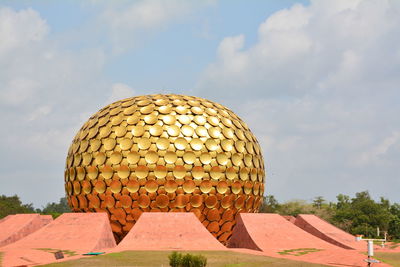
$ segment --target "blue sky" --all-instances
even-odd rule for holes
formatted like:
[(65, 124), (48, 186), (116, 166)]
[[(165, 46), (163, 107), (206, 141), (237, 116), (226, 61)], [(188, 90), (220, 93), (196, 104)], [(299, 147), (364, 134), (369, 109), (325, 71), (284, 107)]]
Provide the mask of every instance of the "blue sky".
[(19, 194), (24, 202), (31, 202), (38, 207), (64, 196), (63, 171), (66, 152), (75, 133), (89, 116), (108, 103), (125, 97), (153, 93), (179, 93), (204, 97), (228, 106), (246, 121), (258, 138), (263, 148), (267, 167), (266, 193), (275, 195), (281, 201), (299, 198), (308, 200), (321, 195), (332, 201), (338, 193), (351, 194), (368, 189), (374, 197), (384, 196), (400, 203), (399, 193), (400, 127), (398, 116), (400, 112), (399, 72), (400, 68), (400, 2), (393, 0), (277, 1), (186, 1), (180, 0), (116, 1), (83, 1), (2, 1), (0, 8), (0, 111), (3, 129), (0, 133), (0, 194)]

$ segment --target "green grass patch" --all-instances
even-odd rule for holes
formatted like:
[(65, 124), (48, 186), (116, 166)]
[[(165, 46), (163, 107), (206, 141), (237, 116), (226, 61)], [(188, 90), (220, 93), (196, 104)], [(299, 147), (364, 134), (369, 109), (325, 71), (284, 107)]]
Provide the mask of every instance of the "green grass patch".
[[(88, 267), (125, 266), (147, 267), (162, 266), (166, 267), (169, 266), (169, 260), (168, 255), (170, 255), (172, 251), (124, 251), (126, 252), (113, 253), (102, 255), (85, 257), (80, 259), (67, 261), (45, 265), (41, 266), (52, 267), (71, 267), (75, 266)], [(275, 267), (280, 267), (284, 266), (289, 267), (295, 267), (308, 266), (313, 267), (324, 266), (326, 265), (307, 263), (284, 259), (233, 252), (217, 251), (180, 251), (184, 253), (201, 254), (207, 258), (207, 266), (214, 267), (243, 267), (247, 266), (258, 267), (268, 266)]]
[(69, 250), (65, 250), (50, 248), (36, 248), (37, 250), (41, 250), (49, 253), (53, 253), (53, 254), (59, 251), (60, 251), (65, 255), (68, 257), (79, 255), (74, 251)]
[(322, 251), (322, 249), (310, 248), (300, 248), (296, 249), (285, 250), (278, 252), (278, 254), (285, 255), (300, 256), (311, 253), (315, 252)]
[(380, 261), (386, 263), (395, 267), (400, 267), (400, 253), (382, 252), (375, 252), (374, 258), (375, 258)]

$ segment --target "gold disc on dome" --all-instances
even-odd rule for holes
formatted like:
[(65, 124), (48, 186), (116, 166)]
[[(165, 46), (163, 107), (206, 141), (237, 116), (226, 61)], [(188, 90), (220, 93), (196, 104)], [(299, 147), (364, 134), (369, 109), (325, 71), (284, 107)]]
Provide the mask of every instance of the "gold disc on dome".
[(92, 187), (91, 183), (89, 181), (85, 180), (82, 183), (82, 191), (86, 194), (87, 194), (91, 193)]
[(102, 138), (108, 137), (110, 135), (111, 131), (111, 127), (107, 126), (103, 127), (102, 127), (99, 132), (99, 136)]
[(203, 198), (202, 196), (198, 194), (193, 194), (195, 195), (191, 196), (190, 201), (191, 205), (196, 208), (201, 206), (203, 202)]
[(173, 174), (175, 178), (180, 179), (184, 178), (186, 174), (186, 170), (184, 166), (180, 166), (178, 165), (176, 166), (175, 166), (173, 170)]
[(145, 131), (143, 126), (137, 125), (138, 126), (134, 126), (131, 131), (132, 135), (136, 137), (139, 137), (143, 135), (144, 134), (144, 130)]
[(186, 194), (187, 193), (191, 193), (195, 190), (196, 186), (194, 182), (195, 181), (190, 180), (186, 180), (188, 181), (185, 181), (182, 187)]
[(194, 130), (191, 126), (187, 125), (183, 125), (181, 128), (181, 133), (185, 136), (189, 137), (193, 136), (194, 132)]
[(162, 107), (158, 107), (160, 108), (158, 109), (161, 114), (167, 114), (171, 113), (172, 109), (170, 106), (160, 106)]
[(191, 121), (190, 117), (186, 115), (180, 115), (179, 117), (178, 115), (178, 120), (181, 124), (186, 125), (184, 124), (189, 124)]
[(233, 149), (233, 140), (228, 139), (225, 139), (221, 140), (221, 146), (224, 151), (229, 152)]
[(237, 153), (236, 153), (232, 155), (232, 162), (235, 166), (239, 167), (243, 164), (242, 159), (242, 158), (241, 154)]
[(159, 165), (157, 166), (156, 166), (154, 170), (154, 174), (156, 177), (157, 178), (161, 179), (166, 177), (167, 173), (167, 168), (164, 166)]
[(201, 192), (206, 194), (210, 192), (212, 188), (212, 185), (211, 181), (207, 180), (203, 180), (200, 185), (200, 188)]
[(115, 180), (111, 182), (110, 186), (111, 192), (115, 193), (119, 193), (121, 190), (122, 186), (120, 181), (119, 180)]
[(165, 162), (169, 164), (174, 164), (176, 162), (177, 158), (177, 156), (175, 152), (169, 151), (165, 154), (164, 158)]
[(238, 177), (237, 172), (235, 169), (236, 168), (230, 167), (226, 169), (226, 177), (231, 180), (232, 180)]
[(199, 115), (203, 114), (203, 109), (199, 107), (192, 107), (191, 110), (193, 114)]
[(232, 139), (234, 137), (234, 133), (232, 129), (228, 128), (223, 128), (222, 132), (225, 137), (229, 139)]
[(104, 193), (106, 189), (106, 184), (102, 181), (100, 180), (96, 182), (94, 186), (95, 191), (100, 194)]
[(179, 194), (175, 199), (175, 206), (179, 208), (184, 208), (186, 205), (188, 201), (188, 200), (184, 194)]
[(142, 179), (147, 177), (149, 171), (147, 167), (148, 166), (138, 166), (135, 170), (135, 174), (138, 178)]
[(170, 144), (170, 143), (169, 139), (162, 137), (160, 138), (158, 138), (156, 142), (156, 145), (159, 150), (164, 150), (168, 149), (168, 148)]
[(119, 164), (121, 162), (122, 158), (122, 154), (119, 152), (115, 151), (111, 154), (110, 159), (111, 163), (114, 164)]
[(92, 179), (96, 179), (98, 175), (98, 171), (97, 167), (93, 166), (89, 166), (88, 168), (87, 166), (87, 174), (88, 178), (94, 180)]
[(101, 176), (105, 179), (109, 179), (113, 177), (113, 168), (110, 166), (105, 165), (105, 166), (101, 168)]
[(218, 118), (213, 116), (209, 116), (208, 118), (207, 116), (207, 121), (210, 125), (214, 126), (218, 126), (219, 124), (219, 120)]
[(96, 139), (92, 139), (91, 141), (90, 139), (90, 147), (92, 152), (98, 151), (98, 150), (100, 147), (102, 143), (100, 140)]
[(155, 106), (149, 105), (141, 108), (140, 109), (140, 113), (143, 114), (150, 114), (152, 111), (153, 113), (154, 107)]
[(127, 159), (128, 163), (132, 164), (136, 164), (139, 161), (140, 157), (139, 153), (134, 151), (132, 151), (127, 154)]
[(129, 167), (125, 165), (121, 165), (118, 169), (117, 173), (118, 175), (118, 177), (122, 178), (120, 179), (125, 179), (129, 177), (130, 173), (130, 169)]
[(119, 200), (123, 208), (130, 208), (132, 204), (132, 199), (131, 197), (127, 195), (122, 195), (124, 196), (121, 196), (120, 200)]
[(169, 193), (173, 193), (177, 190), (178, 184), (173, 180), (167, 180), (164, 186), (166, 192)]
[(197, 126), (199, 127), (196, 127), (195, 131), (198, 136), (201, 137), (206, 137), (208, 133), (207, 129), (206, 128), (202, 126)]
[(205, 200), (205, 204), (207, 208), (214, 208), (216, 205), (218, 201), (217, 197), (215, 195), (212, 195), (208, 196)]
[(203, 143), (200, 139), (196, 138), (193, 138), (190, 143), (191, 148), (196, 151), (198, 151), (202, 149), (203, 147)]
[(186, 108), (182, 106), (177, 106), (175, 109), (177, 113), (182, 114), (186, 114), (187, 112), (187, 108)]
[(172, 126), (168, 126), (167, 131), (168, 134), (173, 137), (178, 136), (180, 133), (180, 128), (176, 125), (170, 125)]
[(126, 187), (127, 189), (130, 193), (134, 193), (138, 191), (140, 186), (139, 182), (136, 180), (131, 180), (127, 183)]
[(139, 149), (144, 150), (148, 149), (150, 147), (151, 143), (150, 139), (146, 138), (140, 138), (137, 143), (138, 143), (138, 145)]
[(95, 156), (95, 162), (97, 165), (101, 165), (105, 162), (106, 158), (106, 157), (105, 153), (101, 152), (98, 152)]
[(221, 194), (225, 194), (227, 192), (228, 188), (228, 183), (225, 181), (219, 181), (217, 187), (217, 192)]
[(171, 115), (164, 115), (162, 119), (165, 124), (167, 125), (171, 125), (175, 124), (176, 120), (176, 117)]
[(78, 180), (82, 181), (85, 177), (86, 171), (85, 173), (85, 168), (80, 166), (81, 167), (77, 167), (76, 170), (76, 175), (78, 179)]
[(222, 153), (218, 153), (217, 156), (217, 162), (221, 165), (226, 165), (228, 162), (228, 157), (225, 153), (221, 152)]
[(210, 164), (210, 163), (212, 159), (210, 154), (206, 152), (205, 152), (201, 154), (200, 157), (200, 161), (204, 164)]
[(232, 193), (237, 194), (239, 194), (241, 192), (242, 186), (240, 182), (238, 181), (236, 181), (232, 183), (231, 188)]
[(211, 168), (210, 173), (210, 177), (214, 179), (218, 179), (221, 178), (222, 174), (222, 171), (220, 167), (219, 166), (215, 166)]
[(106, 138), (108, 139), (103, 139), (103, 145), (105, 150), (110, 150), (114, 149), (114, 148), (116, 144), (116, 140), (111, 138)]
[(121, 149), (124, 150), (129, 150), (132, 146), (133, 142), (132, 140), (128, 138), (123, 138), (125, 139), (120, 140), (120, 144), (119, 144)]
[(207, 139), (207, 141), (205, 143), (206, 148), (210, 151), (214, 151), (218, 149), (218, 143), (213, 139)]
[(149, 132), (152, 136), (156, 136), (156, 137), (161, 135), (163, 133), (163, 129), (162, 126), (158, 125), (154, 125), (150, 127)]
[(174, 144), (176, 148), (176, 149), (181, 150), (185, 150), (187, 146), (188, 143), (186, 139), (182, 137), (180, 137), (175, 140)]
[(157, 191), (158, 187), (158, 185), (156, 181), (154, 180), (148, 180), (145, 185), (145, 188), (148, 193), (153, 193)]
[(199, 166), (196, 166), (192, 168), (192, 173), (191, 171), (193, 178), (198, 179), (202, 179), (205, 174), (203, 167)]
[(145, 155), (145, 159), (148, 164), (153, 164), (157, 162), (159, 157), (158, 153), (154, 151), (148, 151)]
[(219, 138), (221, 134), (221, 129), (218, 127), (210, 127), (208, 130), (208, 134), (213, 138)]
[(157, 207), (161, 208), (165, 208), (168, 207), (169, 201), (169, 200), (168, 196), (164, 194), (161, 194), (156, 197), (156, 201)]
[(184, 153), (183, 158), (184, 162), (188, 164), (193, 164), (195, 162), (196, 158), (196, 157), (195, 153), (191, 151), (188, 151)]
[(92, 160), (92, 154), (90, 153), (86, 153), (82, 154), (83, 165), (90, 165), (90, 164)]
[(200, 115), (196, 115), (198, 116), (195, 116), (193, 120), (194, 120), (195, 124), (196, 124), (200, 126), (206, 125), (204, 124), (207, 122), (205, 117)]
[(149, 196), (145, 195), (140, 195), (138, 199), (138, 203), (139, 207), (143, 208), (147, 208), (150, 204), (150, 200)]
[(115, 133), (115, 134), (117, 137), (121, 137), (125, 135), (127, 131), (126, 127), (122, 126), (119, 126), (114, 129)]
[(134, 115), (132, 115), (127, 118), (127, 123), (130, 125), (134, 125), (138, 123), (139, 121), (139, 117)]
[(147, 124), (153, 125), (154, 124), (157, 122), (158, 118), (156, 115), (150, 114), (151, 115), (146, 115), (144, 118), (144, 122)]

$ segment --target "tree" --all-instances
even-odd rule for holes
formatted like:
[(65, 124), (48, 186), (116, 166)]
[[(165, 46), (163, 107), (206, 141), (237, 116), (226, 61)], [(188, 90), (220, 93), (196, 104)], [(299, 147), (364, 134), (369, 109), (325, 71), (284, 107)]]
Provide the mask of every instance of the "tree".
[(272, 195), (268, 195), (263, 198), (263, 202), (261, 206), (259, 211), (263, 213), (272, 213), (277, 212), (278, 209), (280, 205), (279, 204), (275, 197)]
[(21, 200), (20, 199), (17, 195), (11, 196), (9, 197), (4, 195), (0, 195), (0, 219), (9, 215), (21, 213), (35, 213), (35, 210), (32, 203), (28, 204), (22, 204)]
[(67, 212), (71, 212), (71, 210), (65, 197), (62, 198), (61, 197), (59, 203), (54, 203), (56, 202), (49, 203), (43, 208), (42, 213), (52, 215), (53, 217), (57, 217), (63, 213)]
[(324, 198), (322, 196), (318, 196), (314, 198), (313, 202), (313, 206), (319, 209), (321, 209), (322, 205), (326, 202)]

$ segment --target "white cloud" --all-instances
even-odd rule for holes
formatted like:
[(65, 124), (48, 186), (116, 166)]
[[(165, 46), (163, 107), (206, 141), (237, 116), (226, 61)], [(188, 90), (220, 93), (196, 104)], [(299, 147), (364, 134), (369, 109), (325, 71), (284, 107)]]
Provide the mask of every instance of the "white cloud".
[(135, 47), (152, 33), (156, 30), (164, 29), (173, 22), (181, 21), (183, 18), (187, 18), (193, 11), (200, 7), (209, 5), (215, 1), (204, 1), (200, 2), (180, 0), (139, 0), (141, 1), (127, 2), (122, 1), (118, 3), (114, 2), (111, 4), (104, 4), (104, 11), (99, 17), (99, 23), (105, 26), (106, 33), (110, 36), (111, 42), (111, 47), (114, 53), (121, 53), (125, 51), (129, 48)]
[(133, 97), (135, 92), (134, 91), (132, 88), (125, 84), (121, 83), (115, 83), (117, 84), (113, 84), (111, 88), (111, 94), (106, 103), (106, 105), (125, 98)]
[(242, 117), (246, 118), (263, 145), (268, 172), (275, 174), (269, 176), (267, 182), (267, 193), (272, 193), (283, 199), (312, 197), (318, 195), (324, 195), (332, 199), (339, 193), (352, 193), (367, 189), (378, 195), (389, 195), (399, 201), (398, 195), (393, 187), (388, 188), (388, 184), (397, 184), (399, 169), (393, 162), (400, 157), (398, 113), (400, 114), (398, 86), (400, 82), (400, 46), (400, 2), (392, 0), (364, 0), (320, 1), (314, 0), (307, 6), (297, 4), (273, 14), (259, 25), (257, 42), (246, 46), (244, 34), (224, 38), (219, 45), (215, 62), (208, 66), (197, 86), (197, 90), (202, 94), (232, 105)]
[(18, 12), (12, 9), (8, 8), (0, 8), (0, 55), (7, 52), (12, 49), (26, 45), (27, 43), (40, 41), (45, 37), (49, 30), (49, 28), (45, 20), (43, 20), (37, 12), (31, 9), (22, 10)]

